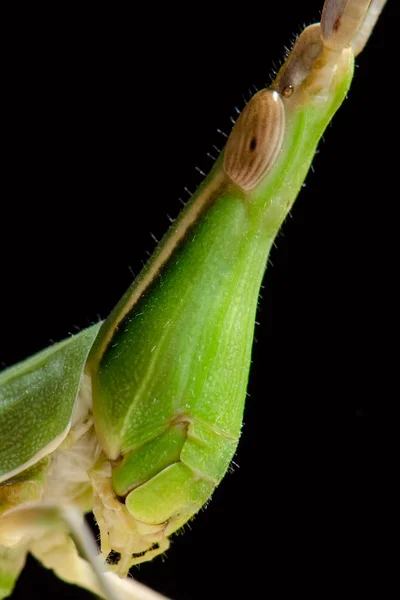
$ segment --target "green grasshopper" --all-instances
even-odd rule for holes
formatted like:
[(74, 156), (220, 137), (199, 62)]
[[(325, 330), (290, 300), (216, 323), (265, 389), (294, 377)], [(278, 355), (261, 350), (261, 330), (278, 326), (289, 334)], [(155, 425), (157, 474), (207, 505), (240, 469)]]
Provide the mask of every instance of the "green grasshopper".
[[(29, 551), (60, 577), (107, 598), (158, 598), (156, 594), (125, 578), (132, 566), (167, 551), (170, 536), (188, 522), (209, 499), (230, 465), (240, 437), (258, 295), (270, 248), (303, 183), (320, 138), (347, 93), (353, 73), (354, 54), (360, 53), (385, 2), (364, 0), (326, 1), (320, 24), (306, 27), (270, 88), (258, 92), (242, 111), (215, 165), (172, 226), (141, 273), (103, 324), (97, 324), (3, 372), (0, 381), (0, 598), (9, 596)], [(100, 530), (102, 559), (98, 558), (81, 516), (92, 510)]]

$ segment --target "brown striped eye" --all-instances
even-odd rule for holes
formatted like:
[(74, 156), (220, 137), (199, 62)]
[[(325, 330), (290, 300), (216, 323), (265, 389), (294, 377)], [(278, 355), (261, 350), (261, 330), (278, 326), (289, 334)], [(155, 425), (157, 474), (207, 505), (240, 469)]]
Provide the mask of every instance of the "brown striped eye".
[(285, 129), (285, 116), (283, 104), (278, 92), (270, 90), (262, 90), (253, 97), (240, 115), (231, 132), (225, 149), (224, 162), (224, 170), (234, 183), (244, 190), (249, 190), (255, 187), (271, 168), (274, 163), (281, 148)]

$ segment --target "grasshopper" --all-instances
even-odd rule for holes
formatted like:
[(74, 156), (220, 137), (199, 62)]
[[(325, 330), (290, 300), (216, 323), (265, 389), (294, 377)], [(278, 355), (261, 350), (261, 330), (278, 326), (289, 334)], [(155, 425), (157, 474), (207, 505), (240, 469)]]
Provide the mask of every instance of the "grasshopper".
[[(353, 0), (337, 2), (326, 0), (320, 25), (311, 26), (302, 33), (271, 86), (256, 93), (242, 112), (213, 168), (175, 221), (140, 274), (107, 319), (5, 371), (0, 381), (1, 481), (1, 581), (3, 598), (9, 595), (29, 551), (61, 577), (107, 598), (149, 598), (153, 595), (125, 577), (133, 565), (151, 559), (167, 550), (170, 538), (206, 504), (228, 468), (239, 442), (259, 290), (270, 248), (303, 183), (321, 135), (345, 97), (352, 78), (354, 54), (360, 53), (385, 2)], [(80, 516), (92, 509), (101, 532), (101, 561), (97, 558)]]

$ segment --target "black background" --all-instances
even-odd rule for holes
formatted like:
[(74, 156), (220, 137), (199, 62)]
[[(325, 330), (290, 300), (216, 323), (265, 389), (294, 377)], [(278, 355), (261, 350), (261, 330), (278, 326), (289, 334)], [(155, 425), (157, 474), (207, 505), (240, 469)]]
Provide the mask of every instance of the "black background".
[[(194, 166), (207, 170), (211, 164), (206, 154), (224, 143), (216, 128), (228, 131), (235, 106), (243, 107), (242, 95), (268, 82), (291, 40), (307, 24), (319, 20), (321, 1), (303, 3), (258, 3), (169, 6), (145, 5), (126, 13), (117, 7), (97, 8), (89, 15), (70, 7), (52, 12), (19, 13), (15, 7), (2, 19), (7, 41), (3, 55), (2, 195), (0, 228), (1, 316), (0, 360), (5, 367), (107, 315), (155, 245), (149, 232), (160, 238), (168, 226), (167, 213), (176, 216), (180, 197), (185, 199), (184, 185), (193, 191), (200, 180)], [(336, 473), (340, 437), (347, 438), (353, 403), (384, 404), (390, 394), (387, 375), (394, 360), (386, 349), (393, 335), (392, 286), (396, 240), (394, 213), (398, 199), (398, 141), (399, 137), (396, 45), (398, 4), (390, 0), (371, 40), (357, 60), (355, 79), (348, 98), (325, 135), (311, 172), (272, 252), (259, 311), (244, 428), (235, 462), (240, 466), (221, 483), (209, 507), (192, 522), (185, 534), (174, 537), (168, 555), (134, 571), (136, 577), (176, 600), (263, 595), (270, 589), (321, 589), (329, 543), (335, 524), (330, 508), (340, 490), (330, 488)], [(90, 596), (63, 584), (30, 560), (13, 597), (85, 598)]]

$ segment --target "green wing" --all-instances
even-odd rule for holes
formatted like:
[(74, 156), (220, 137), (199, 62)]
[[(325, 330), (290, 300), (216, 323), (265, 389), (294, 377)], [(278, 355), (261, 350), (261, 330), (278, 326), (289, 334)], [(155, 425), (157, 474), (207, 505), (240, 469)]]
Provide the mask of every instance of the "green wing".
[(40, 352), (32, 357), (0, 373), (0, 481), (7, 479), (9, 475), (18, 473), (36, 462), (35, 457), (39, 459), (53, 450), (58, 438), (60, 442), (68, 430), (74, 405), (87, 355), (97, 334), (100, 324), (96, 324), (74, 336)]

